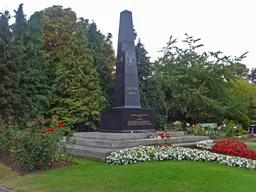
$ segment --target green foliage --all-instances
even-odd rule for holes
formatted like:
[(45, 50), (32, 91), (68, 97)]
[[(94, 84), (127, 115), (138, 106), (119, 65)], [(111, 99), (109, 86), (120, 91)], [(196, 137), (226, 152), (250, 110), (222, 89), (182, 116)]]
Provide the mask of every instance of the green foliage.
[(178, 121), (175, 121), (173, 124), (173, 126), (177, 129), (182, 129), (182, 122)]
[(252, 83), (250, 84), (256, 85), (256, 68), (252, 68), (249, 74), (248, 75), (248, 80)]
[(250, 103), (250, 92), (251, 86), (246, 80), (242, 79), (238, 79), (233, 82), (233, 83), (226, 91), (226, 98), (223, 98), (223, 106), (227, 107), (226, 108), (226, 110), (225, 117), (229, 119), (239, 119), (243, 114), (247, 114), (248, 112), (249, 107)]
[(113, 78), (114, 64), (115, 66), (114, 51), (112, 45), (111, 39), (112, 35), (110, 34), (106, 37), (100, 33), (100, 32), (97, 28), (97, 27), (96, 23), (92, 22), (94, 23), (89, 24), (87, 32), (88, 43), (88, 47), (93, 50), (92, 55), (93, 53), (93, 63), (99, 75), (99, 79), (101, 91), (107, 102), (107, 107), (111, 107), (112, 103), (112, 98), (114, 83)]
[(82, 25), (77, 25), (77, 26), (71, 37), (66, 49), (60, 52), (59, 53), (61, 59), (57, 71), (56, 70), (57, 77), (54, 82), (54, 88), (56, 96), (55, 105), (52, 111), (61, 117), (63, 121), (67, 126), (72, 127), (77, 123), (81, 123), (88, 124), (88, 115), (93, 115), (95, 123), (99, 121), (99, 113), (101, 109), (104, 109), (105, 99), (102, 95), (99, 84), (99, 81), (97, 72), (93, 65), (93, 59), (91, 50), (87, 47), (87, 40), (85, 32), (81, 26)]
[(193, 135), (206, 135), (205, 129), (198, 124), (197, 125), (193, 125), (189, 127), (186, 131), (186, 134)]
[(20, 82), (20, 86), (22, 94), (22, 100), (24, 108), (25, 119), (33, 118), (38, 115), (45, 115), (49, 107), (49, 90), (50, 92), (48, 73), (49, 69), (43, 54), (42, 33), (42, 12), (35, 12), (31, 17), (28, 22), (28, 30), (30, 35), (24, 39), (25, 43), (24, 44), (25, 47), (24, 52), (25, 56), (21, 67), (20, 68), (21, 77)]
[(187, 128), (186, 133), (186, 134), (193, 135), (200, 135), (209, 136), (210, 139), (219, 139), (223, 137), (223, 133), (219, 130), (215, 128), (204, 128), (198, 124), (197, 125), (193, 125)]
[(244, 130), (248, 130), (249, 125), (250, 127), (251, 122), (250, 118), (246, 115), (244, 115), (241, 117), (241, 121), (242, 127)]
[(76, 13), (70, 8), (62, 8), (64, 7), (59, 5), (55, 5), (47, 8), (43, 11), (43, 23), (42, 21), (43, 35), (42, 39), (43, 47), (43, 51), (48, 67), (48, 84), (51, 88), (49, 98), (48, 96), (49, 108), (52, 109), (55, 107), (55, 102), (56, 96), (54, 93), (54, 89), (52, 86), (56, 78), (57, 78), (56, 73), (57, 70), (61, 61), (61, 54), (60, 52), (66, 48), (70, 39), (71, 35), (74, 31), (76, 25), (77, 19)]
[(176, 131), (183, 131), (183, 129), (182, 122), (180, 121), (176, 121), (172, 123), (167, 125), (166, 128), (166, 129)]
[(255, 119), (256, 121), (256, 85), (254, 84), (253, 83), (250, 87), (249, 102), (249, 110), (248, 115), (251, 119)]
[(18, 70), (19, 64), (18, 62), (21, 51), (20, 46), (16, 46), (12, 41), (13, 37), (8, 23), (10, 16), (8, 11), (5, 11), (5, 13), (0, 13), (0, 118), (7, 118), (12, 116), (16, 116), (20, 113), (21, 109), (21, 102), (19, 96), (19, 79)]
[(246, 132), (247, 134), (247, 130), (245, 131), (241, 125), (237, 130), (236, 133), (236, 135), (241, 136), (245, 134)]
[(43, 21), (43, 32), (44, 36), (43, 37), (44, 51), (47, 57), (50, 56), (54, 56), (56, 52), (63, 49), (67, 47), (70, 37), (74, 30), (74, 28), (76, 24), (77, 18), (76, 13), (69, 8), (64, 9), (63, 6), (58, 5), (54, 5), (54, 6), (47, 8), (44, 10)]
[(224, 120), (223, 123), (223, 125), (221, 125), (221, 128), (223, 128), (224, 133), (226, 137), (233, 137), (235, 134), (237, 127), (234, 121), (233, 120), (227, 121), (229, 120)]
[(141, 106), (145, 108), (150, 108), (154, 109), (155, 115), (155, 123), (156, 129), (161, 130), (163, 130), (165, 126), (167, 117), (167, 108), (166, 106), (164, 93), (162, 90), (161, 86), (158, 81), (157, 76), (153, 75), (153, 66), (151, 62), (150, 63), (150, 58), (146, 55), (148, 54), (140, 40), (139, 40), (136, 46), (136, 56), (138, 72), (140, 90), (141, 100)]
[(64, 128), (64, 124), (59, 124), (58, 120), (54, 118), (48, 120), (40, 118), (35, 119), (35, 120), (28, 122), (26, 128), (22, 130), (17, 130), (12, 141), (16, 143), (11, 147), (11, 155), (23, 164), (25, 169), (30, 170), (37, 168), (42, 169), (46, 169), (50, 167), (53, 161), (59, 158), (63, 154), (58, 154), (62, 149), (66, 147), (70, 140), (68, 139), (64, 142), (60, 142), (63, 138), (64, 133), (70, 132), (67, 128)]
[(158, 74), (161, 84), (164, 90), (170, 116), (169, 119), (180, 119), (192, 123), (207, 121), (221, 121), (225, 116), (238, 110), (236, 106), (229, 106), (225, 99), (228, 98), (227, 90), (231, 87), (233, 82), (237, 79), (240, 74), (237, 70), (238, 69), (232, 65), (239, 62), (244, 58), (246, 53), (239, 57), (231, 58), (226, 56), (222, 56), (220, 52), (200, 53), (196, 52), (198, 48), (204, 46), (198, 43), (201, 39), (195, 39), (191, 36), (186, 35), (187, 37), (183, 42), (187, 44), (187, 48), (180, 48), (174, 45), (178, 40), (170, 38), (169, 42), (162, 52), (163, 52), (164, 56), (158, 60), (156, 73)]

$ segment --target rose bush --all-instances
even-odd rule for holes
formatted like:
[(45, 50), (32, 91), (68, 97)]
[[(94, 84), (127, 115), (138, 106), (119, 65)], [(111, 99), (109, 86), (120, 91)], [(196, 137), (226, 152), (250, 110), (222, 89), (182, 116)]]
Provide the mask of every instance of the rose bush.
[[(40, 117), (28, 122), (26, 128), (21, 130), (19, 129), (12, 130), (12, 133), (9, 129), (3, 130), (0, 136), (0, 142), (2, 143), (8, 140), (8, 142), (5, 147), (5, 150), (8, 151), (8, 155), (12, 157), (21, 162), (26, 170), (41, 169), (46, 169), (50, 167), (53, 161), (59, 159), (62, 154), (65, 153), (66, 146), (72, 142), (71, 138), (72, 134), (71, 135), (70, 129), (66, 128), (64, 124), (59, 123), (58, 117), (56, 115), (50, 119), (45, 119)], [(67, 136), (65, 140), (63, 140), (63, 135)]]
[(4, 156), (9, 155), (10, 155), (10, 149), (13, 144), (14, 144), (15, 139), (15, 124), (10, 120), (5, 120), (7, 121), (1, 120), (0, 121), (0, 155)]
[(161, 147), (143, 146), (132, 148), (131, 149), (120, 150), (116, 152), (112, 152), (109, 156), (106, 157), (106, 162), (110, 164), (125, 165), (129, 164), (133, 164), (141, 162), (152, 161), (177, 160), (187, 160), (196, 161), (213, 162), (223, 164), (230, 166), (235, 166), (243, 168), (251, 169), (252, 170), (256, 170), (256, 160), (254, 160), (243, 158), (231, 156), (220, 154), (210, 152), (210, 151), (194, 149), (179, 147)]

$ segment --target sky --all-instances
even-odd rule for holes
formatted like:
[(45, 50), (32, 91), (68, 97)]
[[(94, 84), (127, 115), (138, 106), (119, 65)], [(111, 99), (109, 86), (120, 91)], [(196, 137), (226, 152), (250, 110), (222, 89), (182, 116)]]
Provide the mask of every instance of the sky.
[(158, 51), (165, 47), (171, 35), (179, 41), (185, 39), (185, 33), (197, 38), (202, 38), (201, 43), (205, 45), (200, 51), (221, 51), (228, 55), (239, 56), (249, 50), (247, 57), (243, 62), (249, 68), (256, 67), (256, 29), (255, 25), (256, 11), (255, 12), (256, 2), (253, 0), (216, 0), (212, 1), (208, 0), (43, 0), (39, 1), (33, 0), (10, 0), (1, 2), (0, 7), (0, 11), (7, 9), (13, 14), (13, 10), (18, 8), (19, 3), (23, 3), (24, 12), (29, 16), (35, 12), (54, 5), (61, 5), (65, 8), (69, 7), (76, 12), (78, 17), (83, 17), (91, 21), (94, 20), (103, 34), (112, 33), (113, 37), (113, 46), (116, 51), (117, 44), (119, 21), (120, 12), (126, 9), (132, 11), (134, 27), (137, 33), (153, 61), (162, 55)]

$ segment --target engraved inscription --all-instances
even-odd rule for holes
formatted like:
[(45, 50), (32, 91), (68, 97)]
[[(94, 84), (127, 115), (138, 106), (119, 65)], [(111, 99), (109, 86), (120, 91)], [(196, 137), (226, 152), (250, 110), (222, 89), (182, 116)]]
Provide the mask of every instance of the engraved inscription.
[(130, 116), (135, 117), (147, 117), (149, 115), (147, 114), (130, 114)]
[(128, 94), (131, 95), (136, 95), (136, 92), (133, 92), (129, 91)]
[(128, 90), (128, 94), (131, 95), (137, 95), (137, 87), (127, 86), (126, 89)]
[(139, 121), (135, 121), (137, 120), (133, 121), (128, 121), (127, 125), (130, 126), (144, 125), (149, 126), (151, 125), (151, 123), (149, 120)]

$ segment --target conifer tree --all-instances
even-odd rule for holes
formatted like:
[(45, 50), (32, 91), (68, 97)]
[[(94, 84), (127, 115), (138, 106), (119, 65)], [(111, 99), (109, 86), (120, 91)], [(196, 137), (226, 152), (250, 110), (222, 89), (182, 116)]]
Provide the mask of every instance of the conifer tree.
[(150, 61), (150, 57), (147, 56), (148, 53), (143, 45), (140, 40), (139, 40), (136, 46), (136, 56), (138, 71), (139, 82), (141, 97), (141, 103), (142, 107), (149, 108), (153, 108), (155, 113), (155, 117), (156, 127), (158, 129), (163, 129), (165, 125), (167, 117), (167, 108), (165, 102), (165, 97), (164, 93), (161, 89), (161, 87), (157, 80), (157, 78), (153, 73), (153, 66), (151, 62)]
[(13, 61), (12, 58), (13, 54), (15, 51), (14, 47), (12, 47), (11, 43), (12, 37), (11, 30), (9, 26), (9, 21), (10, 17), (8, 11), (3, 12), (5, 13), (0, 13), (0, 119), (3, 118), (7, 118), (12, 116), (16, 116), (20, 111), (20, 101), (18, 91), (19, 86), (19, 82), (18, 69), (17, 62)]
[(22, 94), (22, 98), (24, 109), (24, 113), (28, 119), (29, 118), (34, 117), (38, 115), (43, 115), (46, 113), (49, 106), (49, 82), (47, 74), (48, 70), (48, 67), (43, 55), (42, 32), (42, 18), (43, 12), (35, 12), (30, 18), (28, 22), (28, 26), (29, 36), (24, 38), (24, 52), (25, 56), (22, 65), (20, 73), (21, 73), (20, 87)]
[(49, 67), (48, 76), (49, 80), (48, 81), (51, 88), (49, 100), (50, 104), (50, 109), (53, 109), (55, 106), (55, 96), (54, 91), (51, 86), (56, 78), (56, 72), (59, 67), (60, 60), (62, 50), (66, 49), (68, 43), (76, 25), (77, 19), (76, 13), (70, 8), (62, 8), (64, 7), (59, 5), (55, 5), (47, 8), (43, 11), (43, 49), (46, 60)]
[(99, 121), (99, 114), (100, 110), (104, 108), (105, 98), (103, 97), (100, 89), (98, 75), (96, 70), (93, 65), (93, 58), (91, 50), (88, 48), (88, 44), (84, 28), (81, 28), (81, 25), (77, 25), (77, 27), (74, 32), (71, 36), (66, 49), (61, 52), (61, 61), (57, 70), (57, 77), (54, 84), (55, 91), (56, 97), (56, 107), (52, 110), (54, 112), (62, 117), (63, 122), (72, 127), (74, 124), (81, 123), (88, 123), (88, 116), (93, 115), (95, 121)]
[(94, 65), (99, 75), (101, 91), (108, 102), (107, 103), (107, 108), (111, 107), (112, 103), (113, 86), (114, 84), (113, 79), (113, 75), (115, 60), (113, 59), (114, 55), (114, 52), (112, 47), (111, 38), (112, 35), (110, 34), (106, 37), (97, 29), (97, 25), (94, 22), (89, 25), (87, 35), (89, 48), (93, 50), (93, 55)]

